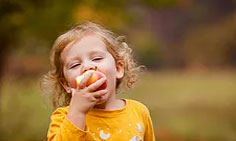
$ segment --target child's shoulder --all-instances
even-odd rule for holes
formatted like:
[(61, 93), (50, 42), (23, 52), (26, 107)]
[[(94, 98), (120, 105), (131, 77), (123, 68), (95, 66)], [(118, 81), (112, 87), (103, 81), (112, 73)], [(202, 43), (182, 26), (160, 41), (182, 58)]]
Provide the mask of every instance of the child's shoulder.
[(56, 116), (60, 115), (63, 116), (67, 115), (68, 111), (68, 107), (69, 109), (68, 105), (67, 107), (60, 107), (54, 110), (52, 114), (53, 115), (58, 115)]
[(136, 100), (128, 99), (126, 99), (128, 103), (129, 106), (141, 111), (141, 112), (145, 112), (149, 113), (149, 111), (147, 107), (147, 106), (140, 102)]

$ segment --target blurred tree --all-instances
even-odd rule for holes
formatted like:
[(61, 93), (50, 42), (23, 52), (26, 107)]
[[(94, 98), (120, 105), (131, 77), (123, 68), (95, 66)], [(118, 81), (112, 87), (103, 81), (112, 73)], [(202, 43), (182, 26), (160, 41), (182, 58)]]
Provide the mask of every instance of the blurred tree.
[[(195, 52), (206, 49), (214, 48), (213, 44), (206, 44), (212, 46), (204, 46), (203, 48), (204, 43), (202, 42), (200, 46), (191, 52), (185, 50), (186, 48), (183, 44), (187, 41), (190, 46), (191, 42), (189, 39), (197, 40), (203, 36), (206, 37), (211, 30), (211, 25), (220, 25), (215, 28), (220, 28), (214, 30), (216, 36), (220, 30), (222, 22), (221, 21), (232, 14), (235, 10), (235, 2), (232, 0), (225, 1), (219, 0), (191, 0), (187, 2), (184, 0), (178, 0), (169, 2), (167, 7), (155, 6), (150, 6), (150, 3), (158, 3), (158, 0), (154, 2), (144, 2), (147, 7), (141, 7), (142, 11), (146, 11), (142, 21), (152, 29), (154, 35), (161, 41), (160, 52), (161, 56), (160, 58), (163, 65), (162, 66), (174, 68), (185, 68), (186, 65), (188, 65), (189, 61), (186, 56), (192, 56), (198, 57), (205, 56), (206, 59), (208, 55), (213, 54), (206, 50), (205, 54), (198, 54), (194, 55)], [(215, 64), (216, 68), (221, 63), (216, 61), (219, 61), (226, 57), (224, 60), (232, 60), (232, 55), (222, 56), (223, 54), (220, 55), (217, 55), (217, 59), (213, 60), (214, 59), (208, 60), (208, 63)], [(231, 46), (230, 49), (222, 48), (221, 48), (224, 53), (226, 50), (230, 50), (231, 54), (233, 50), (234, 41), (231, 40), (230, 43), (226, 43)], [(193, 31), (198, 31), (200, 30), (202, 31), (201, 35), (196, 36), (193, 38), (187, 36), (192, 36), (191, 33)], [(226, 40), (223, 42), (228, 42), (229, 38), (222, 37), (220, 40)], [(196, 44), (198, 42), (192, 42), (192, 44)], [(228, 32), (227, 35), (232, 34)], [(233, 20), (231, 20), (231, 21), (233, 25)], [(225, 63), (228, 61), (224, 61)], [(231, 31), (234, 32), (234, 30)]]
[(0, 84), (1, 82), (2, 74), (5, 63), (6, 58), (8, 55), (10, 47), (12, 47), (16, 38), (17, 30), (17, 28), (19, 28), (20, 21), (17, 20), (19, 16), (17, 13), (21, 12), (22, 10), (20, 6), (16, 3), (12, 1), (5, 0), (1, 0), (3, 1), (0, 1), (0, 26), (1, 24), (0, 32), (0, 42), (1, 46), (0, 59)]
[[(189, 61), (185, 61), (187, 52), (183, 46), (185, 44), (185, 38), (190, 38), (192, 29), (197, 27), (204, 28), (205, 23), (211, 24), (228, 15), (234, 10), (234, 5), (233, 0), (227, 1), (216, 0), (213, 5), (211, 0), (163, 0), (127, 0), (122, 0), (118, 1), (114, 0), (107, 1), (91, 0), (83, 0), (77, 1), (73, 0), (69, 2), (64, 0), (53, 0), (49, 1), (43, 0), (25, 0), (21, 1), (13, 0), (2, 0), (0, 3), (1, 9), (0, 18), (1, 26), (1, 42), (4, 52), (1, 52), (1, 58), (0, 78), (2, 75), (1, 71), (9, 51), (26, 54), (36, 54), (48, 56), (49, 47), (58, 35), (76, 22), (78, 23), (89, 20), (102, 24), (116, 32), (120, 33), (124, 33), (132, 38), (131, 44), (134, 44), (138, 55), (141, 62), (149, 66), (153, 69), (163, 67), (165, 63), (168, 66), (176, 66), (181, 68)], [(234, 44), (234, 40), (226, 43), (227, 45), (232, 46), (229, 52), (229, 56), (227, 60), (233, 62), (232, 52)]]
[(234, 38), (235, 38), (236, 34), (236, 13), (233, 13), (233, 14), (223, 19), (219, 22), (213, 24), (203, 25), (203, 27), (199, 27), (191, 30), (188, 35), (187, 35), (183, 46), (185, 50), (186, 56), (185, 60), (190, 67), (198, 66), (209, 67), (216, 67), (235, 66), (236, 54), (236, 42)]
[[(72, 9), (73, 11), (74, 1), (66, 2), (68, 1), (58, 0), (49, 1), (43, 0), (26, 0), (20, 1), (14, 0), (8, 1), (10, 0), (0, 0), (0, 22), (1, 26), (0, 33), (0, 42), (1, 46), (0, 59), (0, 84), (3, 73), (3, 70), (6, 64), (7, 57), (13, 52), (15, 53), (19, 48), (23, 48), (25, 44), (22, 44), (22, 42), (27, 40), (29, 41), (34, 38), (40, 42), (41, 41), (51, 42), (56, 37), (58, 32), (62, 30), (68, 22), (72, 19), (70, 15)], [(34, 45), (37, 45), (36, 41), (35, 43), (30, 45), (30, 50), (34, 50), (36, 49)], [(46, 46), (40, 46), (40, 48), (44, 48)]]
[(78, 23), (88, 20), (88, 21), (92, 21), (103, 25), (116, 31), (124, 31), (130, 19), (132, 19), (131, 15), (128, 12), (126, 8), (127, 1), (123, 0), (116, 1), (116, 0), (103, 1), (97, 0), (85, 0), (78, 4), (77, 3), (75, 10), (73, 14), (75, 21), (79, 22)]
[(158, 10), (163, 9), (169, 8), (168, 9), (171, 7), (175, 6), (178, 2), (178, 0), (138, 0), (147, 6), (152, 7), (150, 8), (160, 9)]
[(149, 32), (148, 29), (142, 28), (141, 30), (133, 31), (130, 35), (130, 40), (132, 44), (130, 46), (134, 49), (136, 57), (140, 63), (145, 65), (149, 70), (159, 68), (162, 64), (161, 63), (160, 44), (155, 38), (150, 30)]

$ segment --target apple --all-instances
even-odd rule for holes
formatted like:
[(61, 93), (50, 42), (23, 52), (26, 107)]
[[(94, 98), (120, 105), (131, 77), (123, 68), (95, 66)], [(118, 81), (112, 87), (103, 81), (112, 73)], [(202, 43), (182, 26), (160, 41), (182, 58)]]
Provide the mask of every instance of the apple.
[[(100, 79), (106, 76), (102, 73), (97, 71), (91, 70), (89, 70), (87, 71), (81, 75), (76, 77), (75, 81), (75, 85), (76, 89), (77, 87), (85, 76), (90, 72), (92, 72), (92, 74), (88, 81), (87, 82), (86, 86), (88, 86)], [(105, 83), (100, 86), (97, 90), (102, 90), (106, 89), (107, 85), (106, 81)]]

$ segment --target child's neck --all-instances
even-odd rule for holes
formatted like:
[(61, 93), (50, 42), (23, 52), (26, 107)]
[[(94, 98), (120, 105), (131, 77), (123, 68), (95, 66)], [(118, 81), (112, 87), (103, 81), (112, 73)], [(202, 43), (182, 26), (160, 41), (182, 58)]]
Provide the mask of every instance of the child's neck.
[(115, 94), (113, 95), (111, 95), (106, 102), (103, 103), (98, 105), (96, 105), (93, 107), (97, 109), (110, 110), (116, 110), (121, 108), (125, 106), (125, 102), (122, 100), (116, 98)]

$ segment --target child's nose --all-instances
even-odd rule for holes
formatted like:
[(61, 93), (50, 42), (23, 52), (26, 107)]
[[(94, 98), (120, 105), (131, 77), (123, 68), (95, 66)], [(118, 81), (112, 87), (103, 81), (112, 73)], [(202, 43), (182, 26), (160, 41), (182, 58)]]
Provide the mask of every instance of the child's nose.
[(82, 70), (82, 74), (83, 73), (89, 70), (97, 70), (97, 66), (93, 65), (84, 65)]

